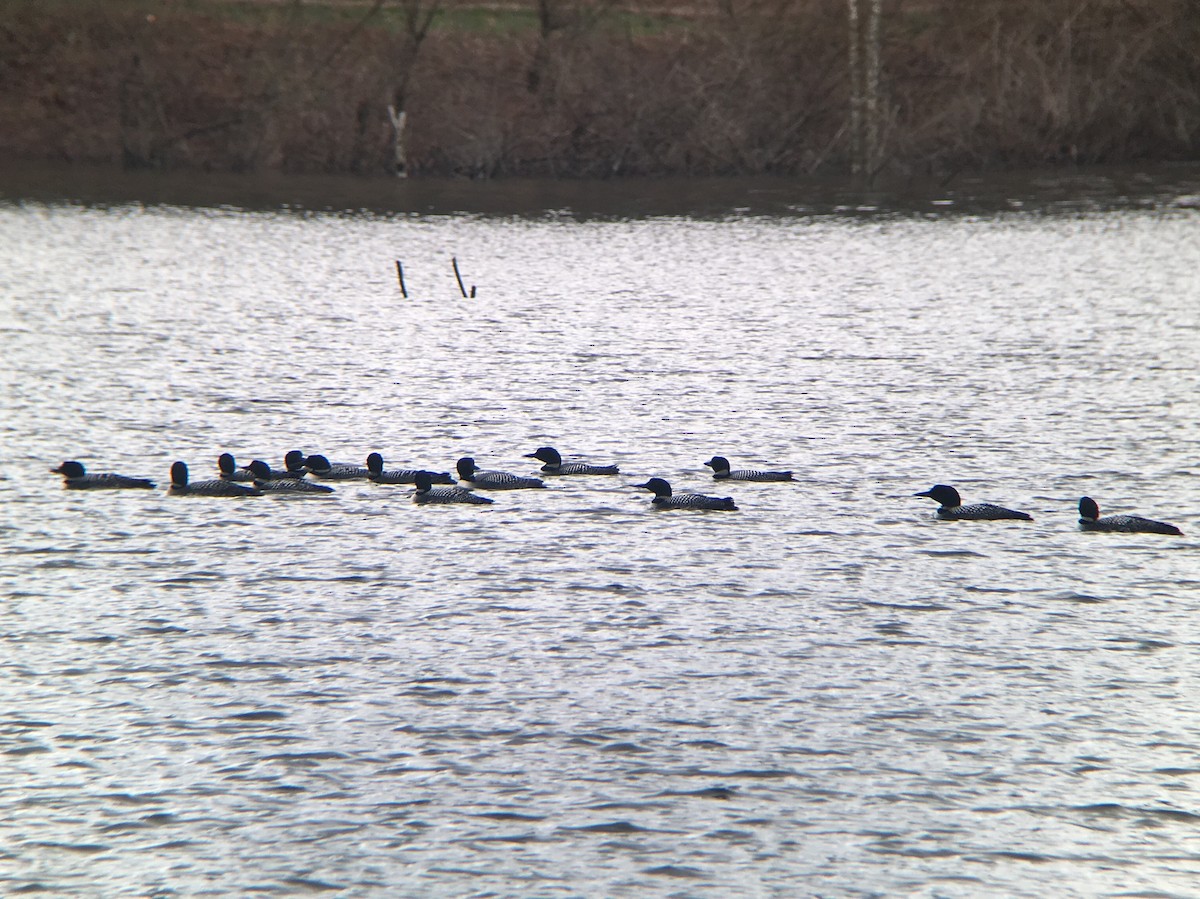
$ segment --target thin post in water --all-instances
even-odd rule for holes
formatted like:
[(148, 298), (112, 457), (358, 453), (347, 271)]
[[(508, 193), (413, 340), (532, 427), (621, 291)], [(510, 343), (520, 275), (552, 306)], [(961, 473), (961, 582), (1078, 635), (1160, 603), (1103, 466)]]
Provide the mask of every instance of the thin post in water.
[(403, 298), (407, 299), (408, 297), (404, 277), (402, 265), (400, 259), (395, 261), (399, 285)]
[[(452, 263), (457, 282), (460, 289), (460, 293), (464, 298), (468, 298), (468, 293), (465, 288), (463, 280), (460, 273), (456, 257), (452, 257)], [(471, 291), (470, 296), (475, 297), (475, 288), (473, 284)]]

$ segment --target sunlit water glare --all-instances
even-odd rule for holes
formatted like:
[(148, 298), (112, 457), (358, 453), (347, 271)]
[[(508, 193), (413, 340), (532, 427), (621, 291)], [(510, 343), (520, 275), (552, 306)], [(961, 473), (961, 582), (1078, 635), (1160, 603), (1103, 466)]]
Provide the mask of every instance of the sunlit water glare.
[[(1197, 211), (1166, 208), (1055, 214), (605, 220), (282, 213), (29, 204), (0, 206), (0, 401), (4, 671), (0, 684), (0, 892), (79, 896), (309, 894), (437, 896), (1194, 895), (1200, 876), (1200, 716), (1195, 678), (1200, 577), (1200, 267)], [(347, 483), (322, 501), (179, 499), (163, 492), (174, 459), (209, 478), (221, 451), (278, 465), (293, 447), (360, 464), (375, 449), (390, 465), (449, 469), (464, 454), (490, 468), (533, 473), (525, 453), (549, 442), (568, 456), (621, 465), (621, 477), (552, 480), (547, 490), (498, 493), (492, 507), (414, 507), (409, 488)], [(918, 492), (936, 483), (1034, 514), (1034, 523), (939, 523)], [(1137, 512), (1179, 524), (1187, 537), (1081, 534), (1074, 506), (1087, 493), (1107, 512)], [(66, 492), (47, 470), (65, 459), (160, 481), (158, 491)], [(655, 512), (636, 484), (655, 474), (684, 489), (736, 497), (738, 513)], [(702, 462), (716, 453), (743, 467), (793, 468), (794, 484), (714, 483)], [(475, 298), (461, 298), (450, 258), (456, 259)], [(394, 261), (403, 261), (409, 299), (400, 297)]]

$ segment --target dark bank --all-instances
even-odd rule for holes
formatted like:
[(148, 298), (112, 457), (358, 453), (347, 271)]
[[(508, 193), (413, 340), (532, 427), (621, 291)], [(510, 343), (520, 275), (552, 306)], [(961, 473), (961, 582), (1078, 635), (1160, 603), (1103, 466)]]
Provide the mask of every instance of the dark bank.
[(952, 178), (964, 172), (1196, 159), (1200, 132), (1200, 6), (1183, 0), (886, 0), (719, 0), (698, 4), (546, 0), (503, 6), (433, 0), (345, 3), (82, 0), (1, 0), (0, 13), (0, 159), (218, 172), (346, 173), (479, 178), (578, 178), (843, 174), (857, 167), (863, 176)]

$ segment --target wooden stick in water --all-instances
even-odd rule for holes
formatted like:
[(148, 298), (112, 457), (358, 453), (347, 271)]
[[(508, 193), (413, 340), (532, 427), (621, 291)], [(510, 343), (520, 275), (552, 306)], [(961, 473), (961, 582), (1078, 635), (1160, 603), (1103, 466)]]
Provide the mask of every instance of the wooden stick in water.
[(400, 260), (396, 260), (396, 267), (399, 285), (403, 297), (407, 300), (408, 296), (405, 284), (402, 265)]
[(464, 298), (469, 297), (464, 285), (459, 269), (456, 257), (452, 257), (452, 263), (457, 282), (461, 293)]

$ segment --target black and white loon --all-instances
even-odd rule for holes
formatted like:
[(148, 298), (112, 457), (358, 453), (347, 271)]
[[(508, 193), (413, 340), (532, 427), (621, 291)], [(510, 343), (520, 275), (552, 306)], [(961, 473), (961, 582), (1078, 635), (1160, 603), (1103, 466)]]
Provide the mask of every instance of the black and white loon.
[(521, 489), (542, 488), (546, 485), (541, 479), (521, 476), (499, 471), (486, 471), (479, 468), (472, 457), (463, 457), (458, 460), (456, 467), (460, 479), (471, 486), (487, 489)]
[(615, 465), (596, 465), (579, 462), (572, 462), (564, 463), (559, 452), (554, 447), (544, 446), (525, 456), (525, 458), (534, 458), (544, 463), (540, 469), (542, 473), (549, 475), (614, 475), (619, 474), (619, 467)]
[(219, 477), (224, 480), (242, 482), (252, 481), (255, 477), (249, 470), (249, 466), (237, 467), (235, 457), (226, 451), (220, 455), (217, 460)]
[(302, 450), (291, 450), (284, 455), (284, 471), (272, 469), (272, 476), (276, 478), (303, 478), (309, 473), (305, 465), (306, 455)]
[(364, 467), (346, 463), (331, 463), (325, 455), (315, 454), (306, 457), (305, 465), (309, 472), (315, 477), (323, 479), (342, 480), (366, 479), (370, 477), (370, 470)]
[(254, 486), (265, 494), (290, 495), (327, 495), (335, 492), (332, 487), (301, 478), (288, 476), (273, 472), (264, 460), (254, 460), (246, 467), (254, 479)]
[[(406, 469), (384, 470), (384, 461), (380, 453), (373, 452), (368, 455), (366, 462), (370, 481), (381, 484), (416, 484), (416, 475), (422, 470), (416, 469)], [(431, 483), (446, 484), (454, 484), (454, 479), (447, 473), (429, 471)]]
[(713, 469), (713, 479), (718, 480), (732, 480), (766, 482), (771, 481), (794, 481), (793, 475), (790, 470), (778, 471), (747, 470), (731, 470), (730, 464), (727, 458), (720, 456), (713, 456), (710, 460), (702, 464)]
[(937, 517), (944, 520), (1020, 520), (1033, 521), (1032, 516), (1026, 513), (1009, 509), (989, 503), (981, 503), (964, 506), (956, 489), (946, 485), (935, 485), (930, 490), (915, 494), (915, 496), (928, 497), (940, 503), (937, 513)]
[(1152, 533), (1182, 536), (1182, 532), (1177, 526), (1133, 515), (1119, 515), (1100, 517), (1098, 504), (1091, 498), (1084, 496), (1079, 501), (1079, 528), (1086, 531), (1136, 533)]
[(414, 477), (416, 488), (413, 494), (413, 502), (419, 504), (493, 504), (493, 500), (475, 493), (465, 488), (454, 486), (445, 486), (433, 487), (431, 475), (428, 471), (416, 471)]
[(172, 483), (167, 492), (172, 495), (192, 495), (222, 497), (261, 496), (262, 491), (252, 486), (225, 480), (219, 478), (189, 483), (188, 467), (183, 461), (176, 461), (171, 468)]
[(731, 497), (717, 497), (690, 493), (673, 495), (671, 486), (665, 479), (654, 477), (643, 484), (631, 485), (635, 487), (649, 490), (655, 494), (652, 504), (655, 508), (666, 509), (688, 508), (693, 509), (724, 510), (738, 510)]
[(87, 474), (85, 467), (82, 463), (73, 460), (63, 462), (58, 468), (50, 469), (51, 472), (62, 475), (64, 479), (63, 486), (68, 489), (152, 489), (157, 485), (151, 480), (126, 476), (112, 473)]

